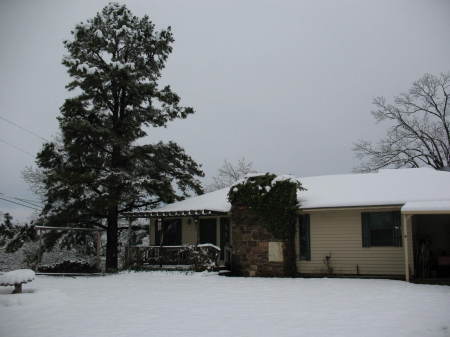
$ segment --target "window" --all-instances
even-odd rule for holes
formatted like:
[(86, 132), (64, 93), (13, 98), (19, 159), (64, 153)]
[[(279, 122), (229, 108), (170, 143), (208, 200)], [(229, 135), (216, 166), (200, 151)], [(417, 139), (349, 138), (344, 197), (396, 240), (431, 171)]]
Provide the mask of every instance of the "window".
[(309, 214), (304, 214), (300, 216), (299, 217), (299, 243), (300, 260), (311, 260), (310, 236), (310, 218)]
[(362, 212), (362, 239), (363, 247), (384, 246), (402, 246), (400, 212), (396, 211), (394, 212)]
[(155, 229), (155, 241), (156, 245), (171, 246), (181, 245), (181, 234), (182, 228), (181, 219), (171, 219), (163, 221), (160, 229), (157, 223)]

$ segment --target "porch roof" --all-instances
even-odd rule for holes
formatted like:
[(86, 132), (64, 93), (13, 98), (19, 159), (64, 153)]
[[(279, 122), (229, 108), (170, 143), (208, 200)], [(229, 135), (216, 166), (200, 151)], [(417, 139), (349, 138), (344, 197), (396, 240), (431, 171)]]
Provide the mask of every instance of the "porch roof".
[(450, 214), (450, 200), (431, 200), (427, 201), (414, 201), (405, 203), (401, 209), (402, 213), (409, 214)]
[(133, 212), (124, 213), (123, 217), (130, 218), (157, 218), (186, 216), (195, 217), (206, 216), (223, 215), (227, 212), (221, 212), (213, 210), (201, 209), (197, 210), (193, 210), (165, 211), (157, 210), (153, 211)]

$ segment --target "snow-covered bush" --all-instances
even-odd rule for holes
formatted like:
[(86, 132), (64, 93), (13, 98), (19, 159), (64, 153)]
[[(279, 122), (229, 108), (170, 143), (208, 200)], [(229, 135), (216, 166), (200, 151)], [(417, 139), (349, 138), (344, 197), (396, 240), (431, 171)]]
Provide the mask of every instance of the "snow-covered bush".
[[(94, 241), (95, 239), (92, 233), (69, 231), (65, 232), (59, 231), (47, 231), (42, 234), (42, 247), (40, 252), (37, 232), (33, 225), (13, 225), (7, 226), (0, 224), (0, 242), (4, 244), (0, 249), (0, 271), (7, 271), (22, 268), (35, 268), (38, 261), (39, 254), (41, 254), (40, 266), (39, 271), (55, 269), (59, 272), (73, 272), (73, 270), (85, 270), (82, 272), (90, 272), (86, 270), (96, 270), (96, 253)], [(76, 261), (77, 266), (72, 266), (72, 261)], [(82, 263), (82, 267), (78, 266)]]
[(130, 249), (129, 263), (130, 263), (128, 267), (135, 270), (140, 270), (146, 265), (154, 266), (163, 265), (167, 265), (174, 266), (179, 265), (188, 266), (192, 266), (192, 269), (196, 271), (213, 270), (217, 267), (217, 263), (220, 250), (221, 249), (211, 244), (204, 244), (202, 245), (189, 245), (174, 247), (137, 247), (135, 246)]
[(38, 242), (30, 242), (26, 244), (25, 244), (22, 249), (23, 259), (23, 263), (29, 268), (34, 268), (37, 264), (39, 256), (39, 246)]
[(217, 260), (219, 255), (220, 249), (212, 244), (205, 244), (203, 245), (187, 245), (182, 249), (180, 253), (186, 255), (188, 263), (192, 265), (195, 271), (202, 271), (206, 270), (210, 271), (215, 269), (217, 266)]
[(10, 229), (15, 235), (7, 242), (5, 246), (5, 250), (8, 254), (16, 251), (22, 247), (26, 242), (32, 242), (37, 240), (37, 234), (34, 228), (34, 226), (25, 224), (27, 225), (21, 226), (15, 226)]
[(90, 263), (90, 262), (83, 259), (74, 259), (72, 260), (65, 260), (58, 262), (54, 264), (47, 265), (43, 265), (39, 267), (39, 272), (52, 273), (94, 273), (99, 271), (94, 264)]
[(16, 230), (15, 230), (13, 225), (8, 225), (4, 223), (1, 223), (0, 226), (0, 247), (3, 247), (14, 237)]

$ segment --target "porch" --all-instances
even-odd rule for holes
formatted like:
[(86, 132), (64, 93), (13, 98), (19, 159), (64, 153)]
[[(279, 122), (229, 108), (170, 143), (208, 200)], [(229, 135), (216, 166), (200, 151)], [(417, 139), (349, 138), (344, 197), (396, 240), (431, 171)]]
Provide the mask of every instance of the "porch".
[(129, 234), (130, 240), (127, 250), (126, 263), (128, 267), (152, 269), (156, 267), (161, 268), (172, 268), (184, 269), (190, 267), (196, 270), (200, 268), (200, 264), (207, 265), (217, 269), (229, 266), (231, 261), (231, 236), (230, 219), (226, 213), (206, 210), (196, 210), (198, 211), (175, 212), (143, 212), (126, 214), (129, 221), (129, 228), (133, 228), (133, 222), (137, 219), (148, 219), (148, 245), (136, 245), (132, 238), (132, 233)]

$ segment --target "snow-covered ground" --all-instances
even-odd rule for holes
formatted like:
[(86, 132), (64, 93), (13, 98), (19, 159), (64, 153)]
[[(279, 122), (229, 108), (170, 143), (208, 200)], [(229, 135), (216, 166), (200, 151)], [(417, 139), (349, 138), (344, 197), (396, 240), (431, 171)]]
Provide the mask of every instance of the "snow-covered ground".
[(14, 337), (19, 336), (47, 337), (94, 336), (98, 337), (129, 336), (224, 336), (228, 337), (249, 336), (343, 336), (347, 337), (382, 336), (428, 336), (450, 336), (450, 286), (417, 285), (388, 280), (328, 279), (229, 278), (206, 273), (192, 274), (177, 272), (132, 272), (110, 276), (66, 278), (59, 277), (37, 276), (35, 281), (24, 286), (24, 294), (8, 295), (12, 288), (0, 288), (0, 336)]

